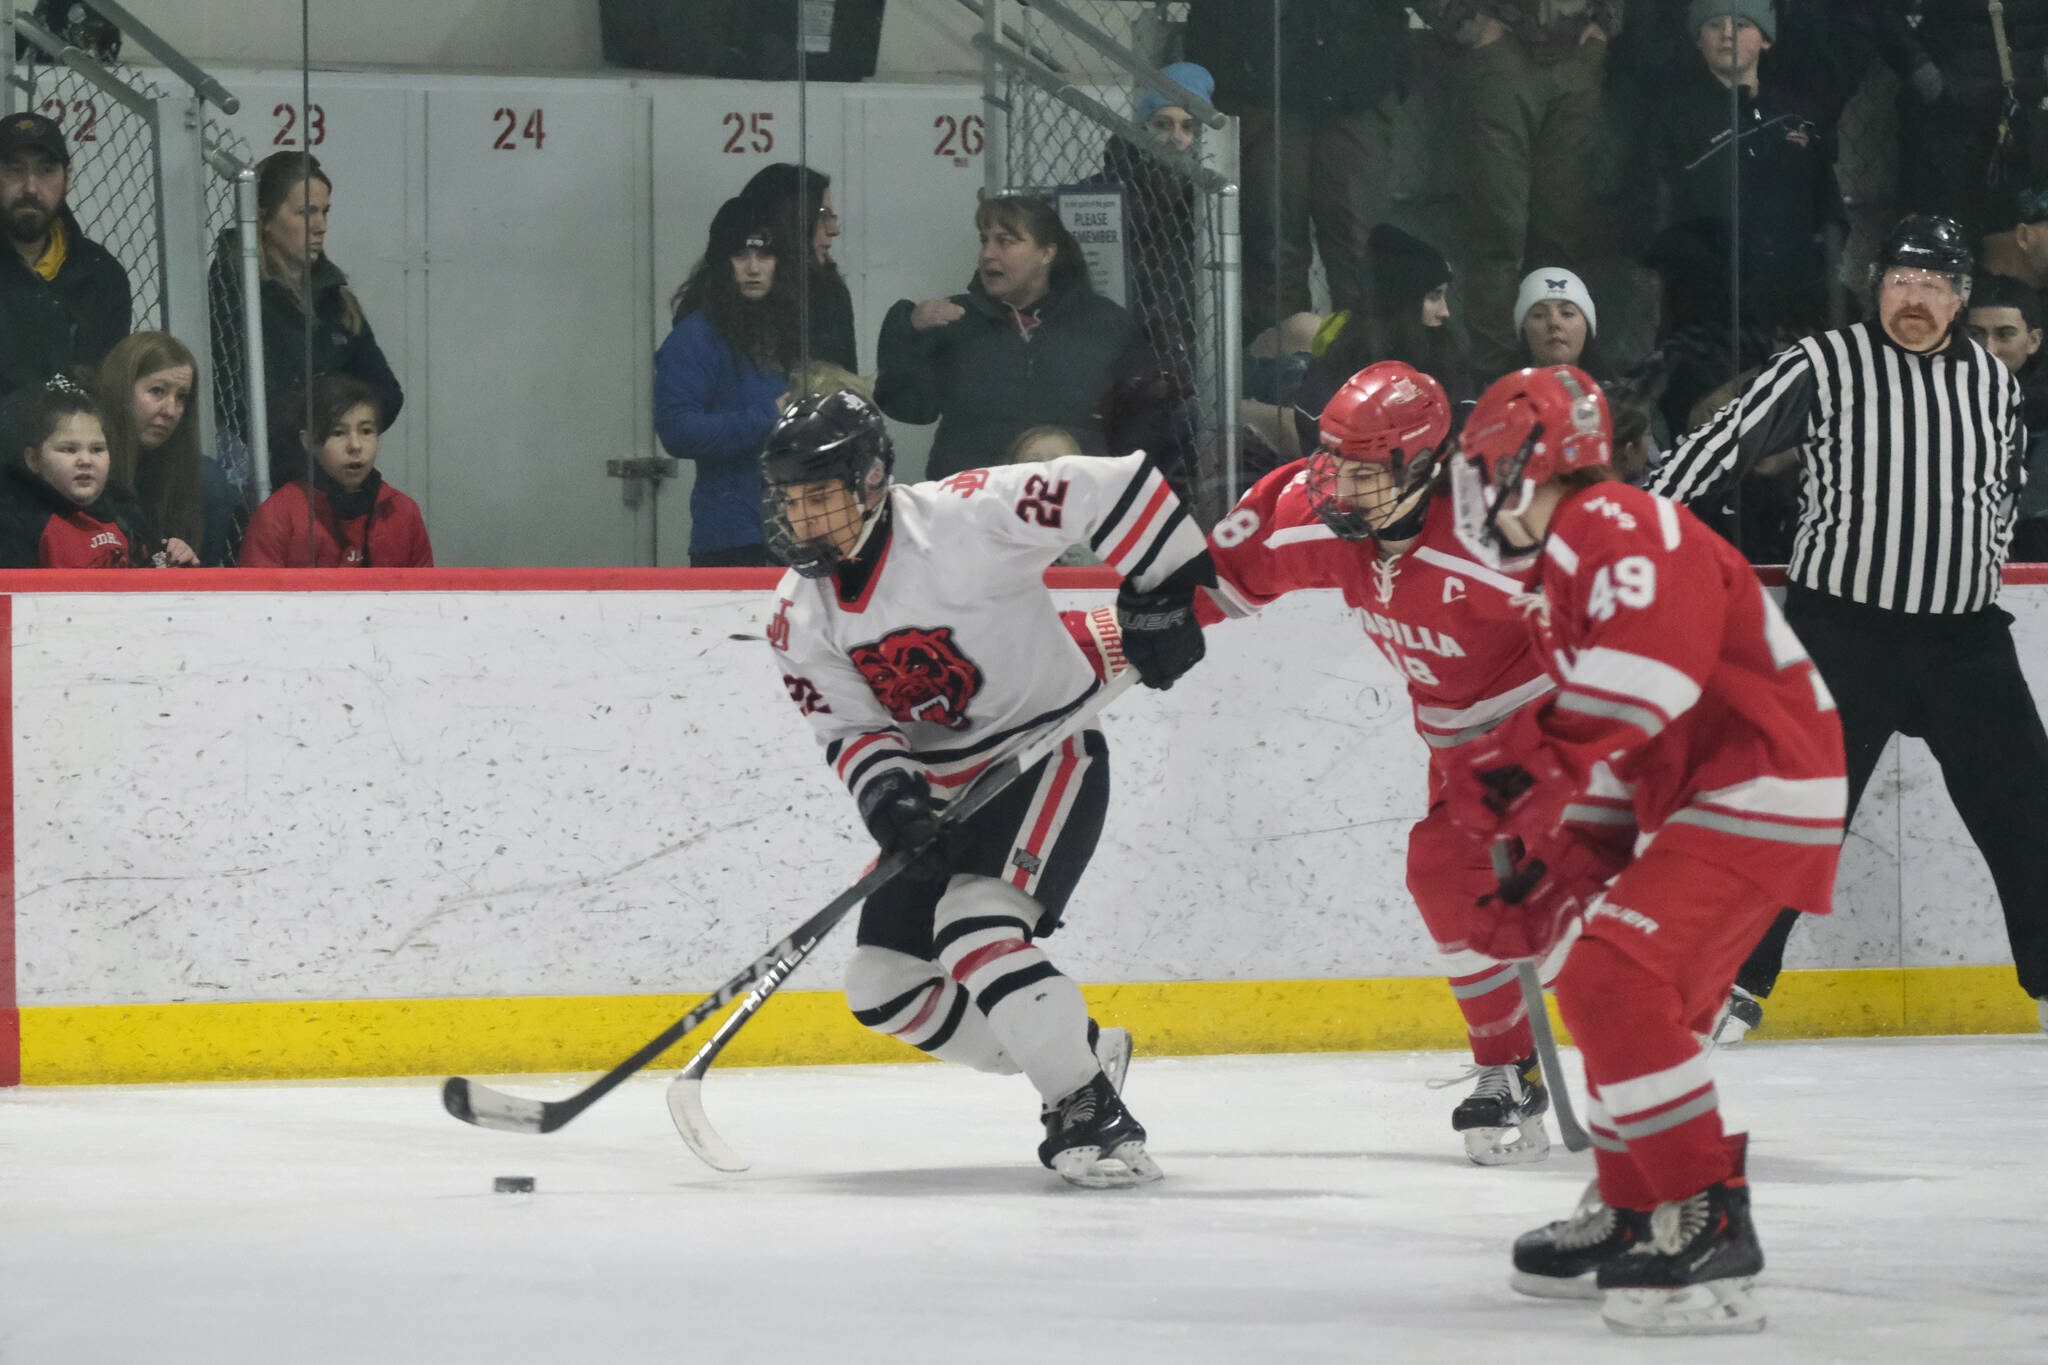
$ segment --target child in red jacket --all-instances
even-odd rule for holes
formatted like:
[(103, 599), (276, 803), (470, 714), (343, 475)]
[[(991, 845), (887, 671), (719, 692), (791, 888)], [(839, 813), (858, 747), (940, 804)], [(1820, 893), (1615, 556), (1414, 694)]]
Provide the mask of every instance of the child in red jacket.
[(197, 564), (197, 555), (180, 539), (159, 542), (141, 506), (108, 489), (111, 457), (97, 406), (84, 383), (60, 373), (30, 398), (21, 435), (24, 443), (21, 462), (8, 467), (0, 481), (0, 568), (118, 568)]
[(346, 375), (319, 377), (301, 407), (300, 437), (310, 458), (310, 481), (279, 488), (253, 515), (238, 558), (239, 567), (432, 567), (432, 553), (420, 511), (413, 499), (385, 483), (375, 468), (380, 420), (377, 398), (371, 388)]

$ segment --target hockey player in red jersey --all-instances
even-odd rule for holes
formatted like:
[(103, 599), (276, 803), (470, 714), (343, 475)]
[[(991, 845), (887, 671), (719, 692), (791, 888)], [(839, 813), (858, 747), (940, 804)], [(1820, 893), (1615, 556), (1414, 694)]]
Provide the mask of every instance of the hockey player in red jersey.
[[(1847, 796), (1841, 730), (1821, 678), (1742, 556), (1679, 505), (1613, 480), (1607, 400), (1585, 372), (1562, 366), (1520, 370), (1489, 387), (1467, 422), (1451, 472), (1460, 533), (1472, 554), (1499, 563), (1536, 560), (1528, 624), (1558, 692), (1463, 751), (1451, 779), (1451, 809), (1463, 824), (1514, 851), (1520, 866), (1480, 908), (1479, 945), (1505, 958), (1533, 957), (1576, 935), (1554, 985), (1560, 1011), (1585, 1059), (1598, 1180), (1574, 1216), (1524, 1235), (1514, 1247), (1515, 1287), (1543, 1297), (1601, 1297), (1603, 1319), (1620, 1333), (1669, 1335), (1760, 1330), (1765, 1319), (1749, 1288), (1764, 1262), (1749, 1212), (1744, 1134), (1725, 1134), (1703, 1043), (1740, 964), (1782, 905), (1822, 914), (1829, 909)], [(1631, 816), (1642, 835), (1631, 852), (1593, 834)]]
[(844, 991), (862, 1024), (935, 1056), (986, 1071), (1026, 1075), (1042, 1095), (1040, 1161), (1072, 1183), (1090, 1187), (1144, 1183), (1160, 1173), (1118, 1091), (1131, 1044), (1123, 1029), (1096, 1030), (1077, 985), (1038, 946), (1055, 928), (1100, 834), (1108, 797), (1108, 754), (1101, 732), (1090, 727), (955, 827), (938, 823), (946, 802), (983, 771), (1066, 717), (1097, 690), (1103, 668), (1077, 647), (1043, 582), (1043, 570), (1080, 539), (1126, 576), (1118, 601), (1122, 656), (1149, 686), (1168, 686), (1204, 652), (1193, 603), (1197, 583), (1211, 579), (1205, 543), (1156, 467), (1143, 453), (962, 471), (940, 482), (892, 486), (890, 441), (879, 412), (848, 392), (797, 401), (769, 435), (762, 460), (767, 545), (788, 566), (766, 631), (788, 690), (883, 851), (922, 850), (915, 864), (865, 901)]
[(1541, 1117), (1548, 1106), (1514, 969), (1469, 949), (1469, 909), (1496, 883), (1486, 844), (1451, 821), (1441, 799), (1443, 767), (1454, 754), (1551, 690), (1551, 681), (1533, 655), (1517, 600), (1526, 590), (1529, 565), (1512, 572), (1476, 562), (1458, 540), (1437, 457), (1450, 435), (1451, 408), (1438, 381), (1397, 361), (1362, 369), (1333, 396), (1320, 416), (1320, 447), (1307, 459), (1279, 468), (1256, 485), (1210, 535), (1219, 580), (1203, 618), (1244, 615), (1297, 588), (1336, 588), (1358, 613), (1366, 636), (1407, 681), (1418, 732), (1430, 748), (1428, 813), (1409, 833), (1407, 884), (1445, 961), (1449, 985), (1464, 1016), (1480, 1082), (1451, 1118), (1473, 1162), (1490, 1165), (1541, 1159), (1550, 1146)]

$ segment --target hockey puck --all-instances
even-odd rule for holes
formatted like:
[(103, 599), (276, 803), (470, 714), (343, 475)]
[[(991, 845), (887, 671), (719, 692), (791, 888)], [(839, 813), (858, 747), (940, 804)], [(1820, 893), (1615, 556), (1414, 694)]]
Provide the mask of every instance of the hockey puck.
[(494, 1178), (493, 1186), (494, 1192), (512, 1194), (532, 1194), (535, 1189), (535, 1179), (530, 1176), (502, 1176)]

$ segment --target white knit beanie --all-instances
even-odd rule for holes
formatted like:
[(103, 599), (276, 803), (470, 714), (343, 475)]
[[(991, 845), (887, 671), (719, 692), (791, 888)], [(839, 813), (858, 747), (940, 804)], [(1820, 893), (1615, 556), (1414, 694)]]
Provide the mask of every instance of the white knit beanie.
[(1521, 283), (1515, 306), (1515, 328), (1519, 332), (1530, 310), (1539, 302), (1550, 299), (1561, 299), (1573, 302), (1586, 317), (1589, 337), (1597, 335), (1597, 313), (1591, 295), (1582, 280), (1572, 271), (1560, 268), (1542, 268), (1528, 274)]

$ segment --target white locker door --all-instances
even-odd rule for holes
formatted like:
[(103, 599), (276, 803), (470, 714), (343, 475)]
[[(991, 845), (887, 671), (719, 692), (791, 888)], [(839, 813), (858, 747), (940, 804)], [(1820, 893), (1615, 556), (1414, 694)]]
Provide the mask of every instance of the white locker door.
[(505, 81), (427, 95), (427, 303), (431, 525), (438, 563), (492, 565), (639, 565), (651, 562), (653, 517), (642, 484), (607, 476), (607, 462), (653, 456), (650, 330), (650, 101), (638, 92), (568, 92), (541, 82)]
[(239, 113), (225, 122), (246, 139), (252, 160), (309, 146), (333, 186), (326, 254), (346, 275), (405, 394), (405, 406), (380, 442), (379, 468), (394, 485), (421, 500), (432, 536), (437, 526), (424, 496), (425, 446), (423, 371), (417, 364), (415, 318), (422, 265), (411, 225), (419, 212), (418, 141), (419, 96), (385, 89), (335, 85), (326, 73), (314, 74), (310, 118), (301, 113), (302, 87), (297, 76), (266, 73), (259, 77), (232, 77), (226, 81), (242, 103)]

